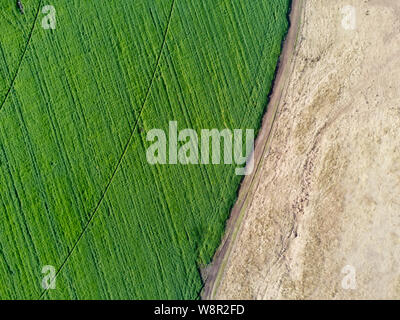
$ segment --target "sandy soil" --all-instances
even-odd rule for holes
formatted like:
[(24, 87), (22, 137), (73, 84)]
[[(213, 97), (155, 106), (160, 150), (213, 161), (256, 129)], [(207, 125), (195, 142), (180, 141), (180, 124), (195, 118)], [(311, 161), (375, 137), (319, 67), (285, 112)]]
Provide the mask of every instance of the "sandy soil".
[[(277, 82), (280, 94), (271, 126), (271, 135), (265, 131), (268, 126), (263, 127), (264, 136), (257, 145), (260, 161), (255, 175), (245, 183), (238, 200), (236, 218), (228, 224), (228, 232), (211, 268), (203, 297), (221, 299), (305, 299), (400, 298), (400, 2), (392, 0), (304, 0), (302, 5), (300, 28), (292, 58), (285, 60), (283, 79)], [(349, 11), (343, 7), (354, 6), (356, 20), (353, 26)]]

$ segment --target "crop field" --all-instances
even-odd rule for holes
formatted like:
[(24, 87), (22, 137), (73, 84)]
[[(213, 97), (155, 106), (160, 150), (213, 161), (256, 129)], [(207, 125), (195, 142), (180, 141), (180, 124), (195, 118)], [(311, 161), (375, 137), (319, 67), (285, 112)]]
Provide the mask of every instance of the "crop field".
[[(92, 1), (70, 0), (52, 0), (50, 4), (37, 0), (23, 0), (25, 14), (20, 14), (13, 0), (0, 0), (0, 299), (198, 299), (203, 284), (199, 269), (210, 262), (220, 241), (242, 177), (235, 174), (236, 165), (150, 165), (145, 153), (151, 143), (145, 137), (154, 127), (168, 132), (169, 121), (177, 121), (179, 129), (258, 129), (266, 107), (283, 39), (288, 27), (289, 0), (100, 0)], [(43, 266), (55, 266), (54, 288), (46, 290), (42, 287)], [(56, 26), (52, 29), (43, 28), (44, 5), (55, 7)]]

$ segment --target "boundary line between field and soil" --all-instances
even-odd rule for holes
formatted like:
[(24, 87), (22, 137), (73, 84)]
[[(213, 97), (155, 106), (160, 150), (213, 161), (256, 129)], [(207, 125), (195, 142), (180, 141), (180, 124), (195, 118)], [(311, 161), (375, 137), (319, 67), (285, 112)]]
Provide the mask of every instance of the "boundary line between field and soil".
[(211, 264), (205, 270), (206, 277), (204, 287), (201, 296), (203, 300), (214, 299), (222, 279), (224, 275), (226, 266), (240, 230), (245, 216), (248, 205), (249, 197), (254, 189), (255, 184), (260, 178), (259, 174), (261, 166), (270, 146), (272, 137), (272, 133), (279, 106), (284, 92), (287, 87), (291, 68), (294, 60), (294, 54), (298, 44), (298, 38), (301, 28), (301, 16), (304, 5), (304, 0), (292, 0), (289, 13), (289, 29), (283, 44), (281, 55), (279, 61), (276, 75), (266, 113), (263, 118), (261, 127), (255, 144), (254, 155), (255, 169), (251, 175), (245, 177), (240, 187), (238, 198), (231, 211), (231, 215), (227, 222), (225, 233), (220, 245), (215, 254)]
[(40, 12), (40, 8), (43, 0), (39, 0), (39, 2), (36, 14), (29, 34), (28, 37), (24, 50), (18, 64), (13, 78), (12, 79), (8, 89), (3, 100), (0, 105), (0, 111), (2, 110), (6, 102), (7, 101), (12, 89), (13, 88), (17, 77), (21, 68), (23, 61), (25, 57), (30, 43), (32, 38), (36, 23)]
[[(147, 89), (145, 97), (140, 109), (138, 116), (131, 131), (129, 138), (119, 159), (105, 188), (97, 204), (89, 218), (89, 219), (69, 252), (61, 265), (57, 271), (52, 281), (54, 281), (63, 269), (79, 243), (88, 229), (103, 201), (117, 173), (126, 154), (133, 139), (138, 123), (143, 111), (151, 91), (156, 75), (157, 70), (158, 70), (166, 42), (175, 6), (176, 0), (172, 0), (172, 2), (166, 27), (163, 36), (163, 41), (160, 48), (150, 83)], [(44, 296), (47, 290), (43, 290), (39, 298), (40, 300)]]

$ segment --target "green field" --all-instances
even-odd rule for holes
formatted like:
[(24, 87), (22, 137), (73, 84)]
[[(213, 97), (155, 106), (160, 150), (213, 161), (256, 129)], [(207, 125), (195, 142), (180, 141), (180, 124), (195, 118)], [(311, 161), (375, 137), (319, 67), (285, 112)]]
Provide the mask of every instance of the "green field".
[[(0, 0), (0, 280), (0, 299), (197, 299), (203, 286), (198, 267), (209, 263), (221, 239), (229, 211), (235, 200), (241, 177), (235, 175), (235, 165), (148, 165), (145, 152), (151, 143), (146, 140), (146, 133), (153, 128), (168, 130), (169, 121), (176, 120), (180, 129), (258, 128), (266, 106), (283, 38), (288, 28), (287, 15), (290, 0), (63, 0), (50, 1), (56, 10), (57, 25), (55, 30), (42, 29), (42, 3), (38, 0), (23, 0), (26, 14), (20, 15), (13, 1)], [(41, 285), (44, 265), (54, 265), (57, 271), (56, 289), (44, 291)]]

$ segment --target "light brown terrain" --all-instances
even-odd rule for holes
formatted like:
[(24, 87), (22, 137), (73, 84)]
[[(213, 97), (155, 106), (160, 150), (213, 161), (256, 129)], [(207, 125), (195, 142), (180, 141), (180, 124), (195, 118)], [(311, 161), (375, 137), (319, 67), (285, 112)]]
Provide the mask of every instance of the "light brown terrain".
[[(269, 107), (278, 111), (264, 121), (262, 135), (267, 138), (259, 140), (256, 151), (260, 156), (258, 168), (253, 178), (245, 180), (243, 188), (247, 188), (248, 192), (241, 191), (235, 213), (236, 219), (228, 225), (227, 236), (217, 255), (208, 277), (204, 298), (221, 299), (363, 299), (400, 298), (400, 2), (395, 0), (307, 0), (300, 2), (294, 0), (301, 17), (296, 45), (279, 67), (286, 70), (277, 81), (274, 95), (280, 94), (276, 104)], [(355, 8), (355, 25), (351, 26), (343, 8), (349, 5)], [(273, 125), (270, 135), (267, 123)], [(295, 42), (293, 36), (286, 41)]]

